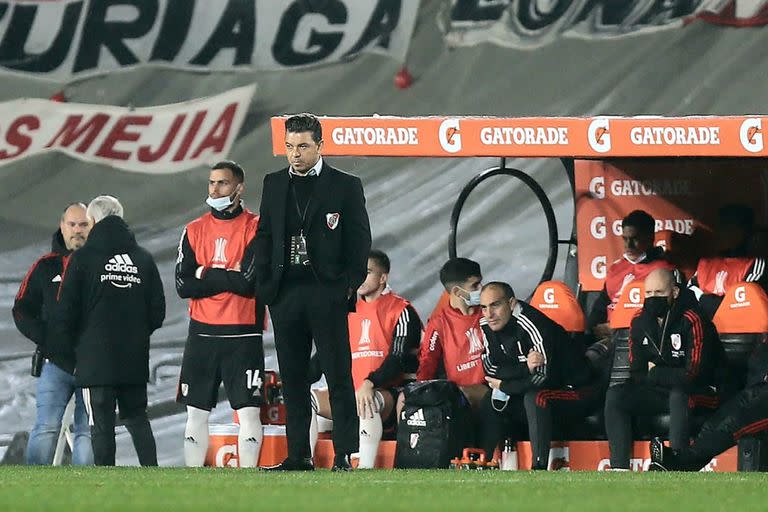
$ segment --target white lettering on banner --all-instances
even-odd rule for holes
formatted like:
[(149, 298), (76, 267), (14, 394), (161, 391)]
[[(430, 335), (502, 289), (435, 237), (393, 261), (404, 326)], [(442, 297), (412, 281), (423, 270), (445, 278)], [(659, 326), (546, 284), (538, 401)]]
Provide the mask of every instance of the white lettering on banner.
[(392, 2), (380, 0), (335, 0), (331, 2), (314, 2), (310, 8), (292, 0), (177, 1), (165, 0), (123, 2), (87, 0), (27, 0), (23, 1), (0, 1), (0, 11), (4, 14), (0, 30), (0, 44), (4, 50), (0, 62), (8, 71), (64, 82), (74, 79), (144, 65), (181, 69), (237, 71), (278, 70), (345, 62), (362, 53), (379, 53), (402, 62), (405, 58), (414, 28), (419, 1)]
[[(648, 471), (651, 461), (651, 459), (631, 458), (630, 461), (629, 469), (635, 472), (644, 471)], [(601, 459), (597, 467), (597, 471), (605, 471), (611, 468), (610, 463), (610, 459)]]
[(605, 198), (605, 177), (599, 176), (592, 179), (589, 184), (589, 191), (593, 198), (597, 199), (601, 199)]
[(0, 119), (9, 120), (8, 124), (0, 123), (0, 139), (5, 141), (4, 145), (0, 143), (0, 166), (23, 158), (44, 152), (57, 151), (82, 160), (102, 164), (129, 171), (151, 173), (173, 173), (213, 163), (226, 157), (240, 129), (256, 87), (246, 86), (216, 96), (165, 106), (133, 109), (118, 107), (62, 103), (36, 99), (16, 100), (0, 103)]
[(402, 128), (364, 128), (360, 127), (350, 128), (337, 127), (332, 130), (332, 141), (337, 145), (419, 145), (418, 129), (414, 127)]
[(604, 239), (607, 233), (606, 228), (606, 217), (600, 216), (592, 219), (590, 226), (590, 231), (592, 235), (595, 239)]
[(730, 308), (733, 309), (747, 307), (751, 306), (751, 302), (746, 300), (746, 288), (743, 286), (738, 286), (734, 292), (734, 297), (736, 302), (730, 305)]
[(628, 293), (628, 297), (631, 303), (635, 305), (639, 304), (642, 302), (642, 298), (640, 293), (640, 289), (634, 287), (630, 289)]
[(481, 129), (480, 134), (481, 143), (485, 145), (564, 145), (569, 144), (567, 128), (563, 127), (487, 127)]
[(442, 148), (449, 153), (458, 153), (462, 148), (462, 140), (460, 132), (460, 119), (450, 118), (444, 120), (439, 127), (438, 138)]
[(543, 296), (545, 303), (550, 304), (554, 304), (555, 302), (555, 293), (554, 288), (546, 288), (544, 291)]
[[(690, 235), (693, 233), (695, 225), (695, 219), (655, 219), (655, 231), (672, 231), (683, 234)], [(612, 231), (615, 236), (622, 236), (622, 219), (617, 219), (612, 224)]]
[(670, 196), (694, 196), (690, 180), (677, 180), (656, 179), (643, 181), (635, 180), (613, 180), (610, 184), (610, 191), (615, 196), (651, 196), (655, 195)]
[(383, 351), (366, 350), (368, 351), (358, 351), (352, 353), (352, 359), (367, 358), (380, 358), (384, 357)]
[(596, 256), (592, 261), (590, 265), (590, 269), (591, 273), (595, 279), (602, 280), (606, 278), (607, 268), (607, 256)]
[(635, 127), (630, 130), (630, 139), (633, 144), (638, 145), (720, 145), (720, 140), (719, 127)]
[(610, 151), (612, 146), (611, 144), (610, 125), (608, 118), (595, 118), (590, 124), (588, 128), (588, 142), (593, 150), (599, 153), (606, 153)]
[(762, 120), (758, 118), (750, 118), (743, 122), (740, 128), (740, 139), (741, 143), (746, 150), (753, 153), (761, 152), (764, 148), (764, 140), (762, 130)]

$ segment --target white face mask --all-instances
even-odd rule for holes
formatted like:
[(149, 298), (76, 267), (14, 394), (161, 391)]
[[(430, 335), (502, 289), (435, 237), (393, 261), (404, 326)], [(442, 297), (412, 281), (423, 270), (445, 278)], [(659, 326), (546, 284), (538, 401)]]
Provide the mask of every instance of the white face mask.
[(211, 198), (210, 196), (206, 198), (206, 202), (210, 207), (215, 209), (218, 211), (222, 211), (227, 209), (233, 204), (232, 200), (230, 196), (225, 196), (217, 198)]
[(469, 298), (462, 297), (467, 306), (472, 307), (480, 305), (480, 300), (481, 290), (477, 290), (469, 292), (460, 287), (460, 289), (469, 295)]

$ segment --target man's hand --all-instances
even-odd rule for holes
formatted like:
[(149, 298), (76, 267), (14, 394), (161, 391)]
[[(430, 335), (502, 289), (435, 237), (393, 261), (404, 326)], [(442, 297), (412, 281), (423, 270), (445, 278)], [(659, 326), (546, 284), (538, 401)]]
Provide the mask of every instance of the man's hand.
[(379, 411), (375, 399), (374, 386), (372, 382), (366, 379), (356, 391), (357, 414), (361, 418), (373, 418), (374, 412), (378, 413)]
[(488, 384), (489, 387), (493, 389), (500, 389), (500, 386), (503, 382), (499, 379), (487, 376), (486, 375), (485, 379)]
[(528, 353), (527, 359), (527, 363), (530, 374), (531, 372), (532, 374), (535, 370), (537, 368), (544, 365), (545, 360), (543, 354), (533, 350)]
[(596, 324), (592, 330), (593, 333), (597, 339), (607, 338), (611, 337), (612, 331), (608, 323), (604, 323), (600, 324)]

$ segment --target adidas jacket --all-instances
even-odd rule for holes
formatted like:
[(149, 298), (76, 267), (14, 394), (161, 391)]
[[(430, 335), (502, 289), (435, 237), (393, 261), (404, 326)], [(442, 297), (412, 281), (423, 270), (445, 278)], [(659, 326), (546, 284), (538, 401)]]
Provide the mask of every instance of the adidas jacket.
[(63, 350), (55, 355), (50, 353), (48, 337), (54, 333), (47, 325), (54, 315), (54, 311), (57, 305), (57, 295), (64, 268), (69, 258), (70, 252), (65, 246), (61, 231), (57, 230), (53, 235), (51, 252), (43, 256), (32, 265), (21, 284), (15, 299), (12, 312), (14, 321), (19, 331), (26, 337), (36, 343), (45, 356), (58, 367), (70, 373), (74, 372), (75, 356), (73, 349)]
[[(678, 387), (691, 391), (715, 384), (715, 374), (717, 362), (723, 357), (722, 348), (718, 335), (713, 324), (698, 311), (693, 295), (688, 289), (683, 291), (668, 313), (665, 327), (660, 327), (657, 320), (649, 315), (643, 310), (632, 320), (629, 339), (630, 373), (633, 382), (644, 382), (666, 388)], [(655, 364), (652, 369), (648, 371), (648, 362)]]
[(149, 340), (152, 332), (161, 326), (165, 316), (165, 298), (158, 270), (151, 255), (137, 244), (133, 234), (121, 217), (108, 216), (93, 227), (85, 245), (71, 256), (62, 280), (56, 318), (63, 345), (71, 344), (75, 349), (76, 359), (75, 376), (78, 387), (129, 385), (142, 384), (148, 381)]
[[(533, 388), (550, 389), (559, 389), (567, 386), (578, 387), (588, 382), (590, 374), (581, 344), (571, 339), (562, 327), (528, 304), (518, 300), (514, 308), (509, 322), (498, 332), (492, 331), (483, 317), (480, 322), (485, 338), (486, 350), (482, 358), (485, 375), (502, 380), (500, 389), (510, 395), (520, 395)], [(527, 355), (531, 350), (543, 353), (546, 363), (530, 372), (527, 365)]]

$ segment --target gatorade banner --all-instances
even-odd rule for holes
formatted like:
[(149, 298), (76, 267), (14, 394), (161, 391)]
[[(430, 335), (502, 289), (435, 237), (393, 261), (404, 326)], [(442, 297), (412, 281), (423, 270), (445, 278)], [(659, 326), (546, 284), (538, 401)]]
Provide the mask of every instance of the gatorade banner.
[[(400, 156), (457, 157), (494, 156), (503, 157), (565, 157), (588, 158), (682, 156), (725, 156), (768, 157), (764, 132), (768, 119), (761, 117), (686, 117), (678, 118), (640, 117), (549, 118), (441, 117), (415, 117), (374, 116), (370, 117), (321, 117), (324, 139), (323, 154), (339, 156)], [(272, 121), (273, 151), (275, 155), (284, 153), (284, 117), (273, 117)]]
[(611, 1), (575, 0), (445, 0), (443, 9), (438, 15), (438, 22), (447, 44), (453, 46), (469, 46), (488, 42), (512, 48), (527, 49), (549, 45), (563, 38), (571, 38), (600, 40), (623, 38), (666, 30), (682, 30), (697, 21), (734, 27), (762, 26), (768, 23), (768, 0), (633, 0)]
[(602, 289), (608, 267), (623, 254), (621, 220), (633, 210), (640, 209), (649, 213), (656, 220), (656, 232), (669, 231), (697, 240), (690, 247), (711, 245), (709, 232), (716, 221), (717, 211), (721, 206), (733, 203), (746, 204), (754, 209), (757, 224), (765, 224), (768, 192), (768, 162), (757, 160), (688, 159), (636, 160), (629, 159), (615, 161), (575, 160), (576, 213), (579, 277), (583, 290), (594, 291)]
[(78, 78), (146, 65), (152, 65), (178, 69), (221, 71), (279, 70), (343, 62), (367, 52), (382, 54), (404, 62), (414, 27), (419, 4), (419, 0), (342, 0), (324, 1), (278, 0), (0, 0), (0, 67), (8, 71), (66, 83)]
[(37, 154), (56, 151), (84, 161), (106, 165), (128, 171), (148, 173), (172, 173), (214, 163), (227, 157), (248, 110), (256, 86), (246, 86), (212, 97), (164, 106), (134, 109), (122, 107), (66, 103), (37, 99), (23, 99), (0, 103), (0, 166)]

